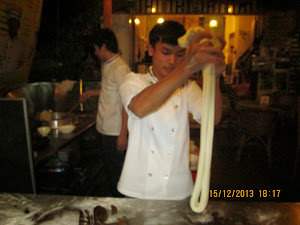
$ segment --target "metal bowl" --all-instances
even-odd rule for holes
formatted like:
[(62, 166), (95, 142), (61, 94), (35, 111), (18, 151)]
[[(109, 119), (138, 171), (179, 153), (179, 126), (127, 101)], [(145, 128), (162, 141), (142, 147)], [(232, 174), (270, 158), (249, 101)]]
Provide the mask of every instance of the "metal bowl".
[(53, 112), (51, 121), (49, 121), (49, 125), (51, 128), (52, 129), (58, 129), (59, 126), (66, 125), (74, 125), (78, 123), (78, 117), (74, 114), (69, 114), (66, 118), (66, 113), (64, 112)]

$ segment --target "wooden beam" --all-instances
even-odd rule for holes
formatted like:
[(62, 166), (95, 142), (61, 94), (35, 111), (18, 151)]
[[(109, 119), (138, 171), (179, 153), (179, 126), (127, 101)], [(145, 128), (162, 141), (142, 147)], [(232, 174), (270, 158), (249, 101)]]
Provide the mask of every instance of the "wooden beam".
[(106, 28), (110, 28), (111, 30), (112, 26), (112, 0), (103, 0), (103, 26)]

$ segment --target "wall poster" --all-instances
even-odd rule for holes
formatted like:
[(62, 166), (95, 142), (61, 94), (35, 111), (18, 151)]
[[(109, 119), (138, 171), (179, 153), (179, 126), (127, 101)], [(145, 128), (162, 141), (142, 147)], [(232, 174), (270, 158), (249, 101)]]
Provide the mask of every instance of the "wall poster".
[(36, 45), (40, 23), (43, 0), (1, 0), (0, 5), (0, 89), (3, 88), (13, 87), (27, 83), (28, 78), (31, 67)]

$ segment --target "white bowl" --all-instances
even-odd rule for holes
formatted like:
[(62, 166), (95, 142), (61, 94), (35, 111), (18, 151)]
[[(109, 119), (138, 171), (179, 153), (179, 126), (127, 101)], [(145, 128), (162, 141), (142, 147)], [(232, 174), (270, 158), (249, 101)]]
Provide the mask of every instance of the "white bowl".
[(71, 133), (76, 127), (73, 125), (62, 125), (58, 127), (59, 132), (64, 133), (64, 134)]
[(38, 133), (44, 137), (48, 135), (50, 133), (51, 129), (50, 127), (46, 126), (41, 126), (43, 127), (38, 127), (37, 129)]

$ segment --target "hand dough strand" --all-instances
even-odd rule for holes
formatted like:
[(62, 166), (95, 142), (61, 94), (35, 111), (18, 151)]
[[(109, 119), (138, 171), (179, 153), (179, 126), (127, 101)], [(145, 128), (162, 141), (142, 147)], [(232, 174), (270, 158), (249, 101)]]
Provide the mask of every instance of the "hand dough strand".
[(215, 77), (211, 75), (215, 73), (215, 69), (213, 65), (207, 65), (203, 70), (203, 110), (201, 119), (200, 148), (200, 152), (198, 164), (197, 174), (195, 184), (190, 201), (190, 205), (193, 211), (199, 213), (203, 211), (206, 207), (208, 202), (209, 196), (210, 179), (211, 163), (212, 155), (213, 139), (214, 131), (215, 97)]
[[(193, 211), (199, 213), (205, 210), (208, 203), (209, 196), (210, 178), (212, 151), (213, 144), (214, 126), (215, 104), (215, 69), (214, 65), (210, 64), (203, 68), (203, 109), (201, 118), (200, 143), (200, 152), (196, 179), (192, 194), (190, 201), (190, 206)], [(186, 33), (186, 34), (178, 39), (178, 42), (181, 47), (188, 47), (195, 34), (199, 31), (205, 30), (201, 27), (191, 27)], [(207, 40), (208, 39), (203, 39), (202, 42)]]

